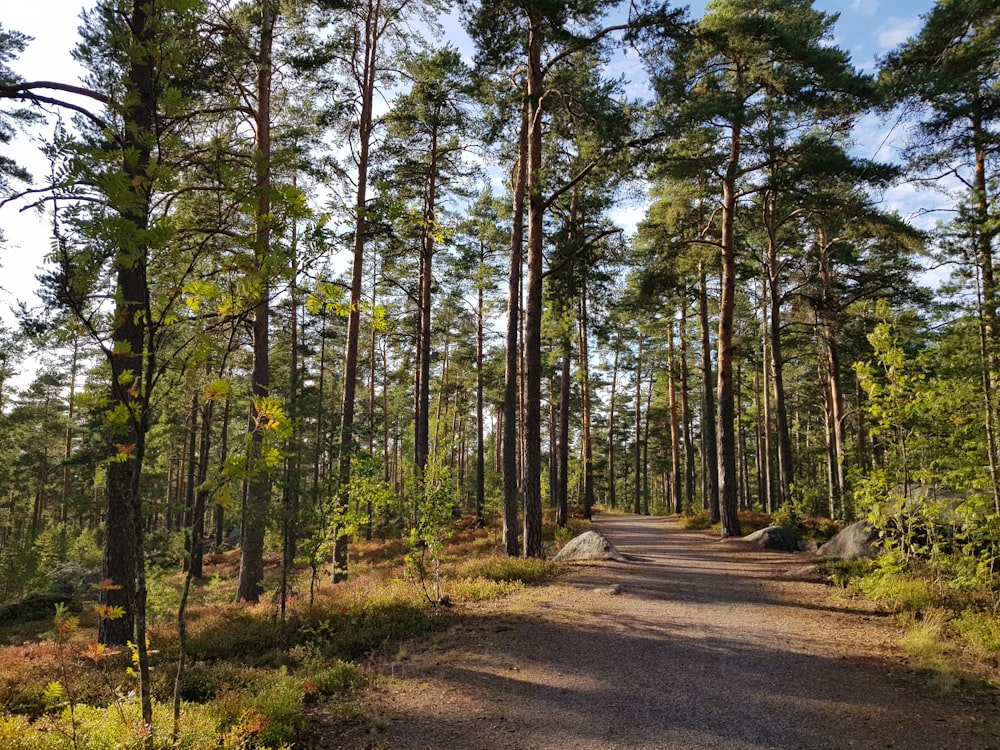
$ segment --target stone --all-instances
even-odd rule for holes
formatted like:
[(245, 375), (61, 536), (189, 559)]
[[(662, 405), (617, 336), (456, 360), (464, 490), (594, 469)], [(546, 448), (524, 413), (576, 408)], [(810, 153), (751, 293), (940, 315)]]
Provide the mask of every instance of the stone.
[(616, 583), (609, 586), (592, 589), (593, 593), (615, 596), (620, 595), (624, 590), (622, 586)]
[(877, 536), (877, 531), (868, 521), (860, 520), (846, 527), (820, 548), (817, 553), (824, 558), (835, 558), (849, 560), (872, 558), (878, 555), (878, 549), (872, 545)]
[(582, 560), (609, 560), (624, 561), (623, 557), (609, 540), (599, 533), (592, 531), (587, 531), (574, 538), (563, 547), (555, 557), (555, 561)]
[(771, 550), (793, 552), (800, 552), (802, 540), (794, 529), (785, 525), (776, 525), (761, 529), (746, 536), (743, 540)]
[(69, 595), (43, 592), (30, 595), (22, 599), (0, 603), (0, 625), (21, 624), (43, 620), (50, 620), (55, 616), (57, 604), (63, 604), (73, 611), (80, 611), (80, 602)]
[(49, 593), (77, 598), (83, 600), (97, 600), (98, 596), (97, 584), (101, 581), (100, 571), (91, 570), (80, 564), (71, 562), (58, 565), (47, 573), (46, 577), (49, 583)]

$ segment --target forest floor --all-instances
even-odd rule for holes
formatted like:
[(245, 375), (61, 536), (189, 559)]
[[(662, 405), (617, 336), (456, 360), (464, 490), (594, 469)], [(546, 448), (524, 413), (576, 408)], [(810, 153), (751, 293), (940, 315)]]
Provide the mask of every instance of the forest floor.
[[(927, 674), (912, 668), (893, 643), (899, 632), (898, 621), (799, 572), (810, 561), (806, 555), (764, 551), (741, 541), (721, 541), (709, 532), (683, 530), (676, 519), (600, 514), (593, 524), (627, 556), (627, 561), (579, 564), (553, 584), (525, 590), (461, 618), (452, 629), (411, 641), (372, 664), (377, 676), (372, 687), (350, 705), (319, 707), (313, 714), (313, 749), (539, 750), (544, 749), (631, 750), (724, 748), (730, 750), (876, 748), (972, 750), (1000, 749), (1000, 700), (989, 690), (941, 693)], [(622, 587), (617, 596), (608, 590), (616, 583)]]

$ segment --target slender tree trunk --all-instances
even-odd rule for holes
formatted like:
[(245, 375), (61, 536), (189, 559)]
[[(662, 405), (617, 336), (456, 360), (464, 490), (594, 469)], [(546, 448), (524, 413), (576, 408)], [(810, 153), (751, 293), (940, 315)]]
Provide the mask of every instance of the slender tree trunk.
[(527, 136), (528, 128), (527, 109), (522, 118), (517, 165), (514, 171), (514, 195), (511, 237), (505, 360), (505, 385), (503, 406), (503, 541), (505, 552), (508, 556), (518, 556), (520, 548), (518, 534), (518, 512), (520, 485), (518, 426), (519, 422), (519, 346), (521, 281), (523, 260), (524, 210), (527, 186), (528, 154)]
[(485, 522), (484, 514), (485, 500), (485, 463), (484, 388), (483, 360), (484, 350), (484, 294), (483, 285), (479, 283), (477, 291), (477, 309), (476, 374), (476, 466), (475, 510), (476, 526), (481, 527)]
[(565, 527), (568, 522), (569, 449), (570, 400), (571, 394), (571, 342), (568, 334), (564, 334), (560, 382), (559, 415), (559, 434), (558, 438), (559, 456), (558, 464), (559, 468), (558, 477), (559, 485), (557, 497), (556, 522), (558, 527)]
[[(346, 513), (350, 506), (351, 463), (354, 452), (354, 423), (358, 368), (361, 305), (363, 293), (364, 250), (367, 232), (367, 186), (371, 135), (373, 128), (377, 50), (380, 33), (379, 27), (380, 3), (376, 0), (365, 17), (363, 60), (359, 71), (361, 108), (358, 133), (358, 162), (350, 303), (345, 349), (339, 444), (338, 488), (335, 511), (338, 515)], [(333, 553), (331, 581), (335, 583), (345, 581), (348, 575), (348, 537), (343, 520), (337, 517), (334, 521), (335, 544)]]
[(975, 144), (974, 167), (974, 199), (976, 215), (975, 235), (982, 287), (980, 308), (983, 328), (984, 370), (983, 382), (987, 416), (987, 444), (995, 511), (1000, 515), (1000, 457), (998, 453), (997, 425), (998, 419), (996, 397), (997, 384), (1000, 379), (1000, 332), (997, 325), (997, 284), (995, 278), (992, 245), (997, 232), (992, 221), (986, 165), (987, 161), (987, 144), (991, 140), (984, 135), (983, 102), (977, 97), (974, 104), (971, 122), (972, 137)]
[(699, 313), (701, 336), (702, 376), (702, 473), (703, 495), (706, 504), (709, 509), (712, 523), (720, 522), (718, 451), (717, 442), (717, 418), (715, 396), (713, 385), (714, 381), (708, 307), (708, 293), (707, 274), (702, 264), (699, 269), (700, 273), (699, 298)]
[(613, 509), (617, 508), (615, 457), (615, 429), (616, 395), (620, 356), (620, 346), (617, 340), (614, 352), (614, 360), (609, 399), (608, 432), (608, 504)]
[(559, 454), (557, 428), (558, 421), (557, 416), (557, 401), (555, 379), (553, 375), (548, 378), (549, 398), (549, 417), (548, 421), (549, 433), (549, 503), (551, 508), (557, 508), (558, 504), (559, 482)]
[(588, 321), (587, 310), (587, 287), (585, 281), (580, 297), (579, 334), (579, 348), (581, 384), (582, 433), (583, 473), (583, 517), (590, 521), (595, 500), (593, 461), (593, 448), (591, 432), (591, 409), (589, 367)]
[[(415, 465), (418, 487), (422, 485), (427, 467), (429, 442), (429, 413), (431, 334), (432, 323), (431, 318), (435, 224), (437, 137), (434, 131), (431, 139), (429, 174), (423, 218), (424, 230), (420, 259), (419, 290), (419, 325), (417, 353), (417, 386), (415, 433)], [(437, 453), (437, 430), (441, 423), (439, 413), (435, 433), (435, 453)], [(438, 403), (440, 409), (441, 398)]]
[[(231, 402), (227, 395), (225, 402), (223, 413), (220, 445), (219, 466), (220, 474), (225, 467), (228, 459), (228, 442), (231, 412)], [(221, 548), (224, 542), (225, 524), (225, 509), (222, 504), (216, 503), (214, 510), (215, 542), (216, 548)]]
[(673, 320), (668, 322), (668, 367), (669, 379), (668, 386), (670, 417), (672, 470), (671, 471), (671, 490), (674, 513), (679, 514), (683, 512), (682, 482), (683, 478), (683, 467), (681, 461), (681, 439), (677, 386), (678, 372), (674, 335)]
[(723, 537), (739, 536), (741, 532), (738, 514), (738, 486), (735, 423), (734, 370), (734, 319), (736, 296), (736, 247), (734, 227), (737, 198), (736, 177), (739, 167), (741, 139), (739, 128), (734, 126), (731, 139), (731, 151), (723, 185), (722, 208), (722, 282), (718, 334), (718, 384), (717, 389), (718, 411), (718, 450), (720, 517)]
[(527, 194), (528, 202), (528, 268), (524, 347), (525, 353), (525, 418), (523, 429), (525, 444), (524, 486), (524, 556), (543, 558), (542, 528), (540, 431), (541, 377), (542, 373), (541, 344), (543, 265), (544, 202), (542, 194), (542, 145), (543, 141), (541, 40), (542, 26), (540, 15), (533, 8), (529, 13), (528, 58), (527, 62), (528, 144)]
[(641, 386), (642, 380), (643, 332), (638, 331), (638, 349), (636, 362), (635, 383), (635, 424), (634, 437), (635, 441), (634, 450), (634, 514), (642, 514), (642, 502), (641, 484), (642, 474), (641, 470), (642, 416), (642, 393)]
[(689, 396), (689, 374), (687, 354), (687, 318), (688, 310), (686, 304), (682, 309), (679, 335), (680, 396), (681, 400), (681, 418), (683, 430), (685, 465), (684, 472), (685, 500), (688, 505), (694, 505), (696, 474), (694, 448), (692, 434), (692, 419)]
[(261, 456), (267, 417), (260, 409), (262, 400), (268, 397), (270, 389), (269, 345), (270, 291), (266, 267), (270, 253), (271, 229), (271, 124), (272, 52), (274, 28), (278, 9), (271, 0), (262, 0), (259, 34), (256, 125), (255, 174), (256, 205), (255, 210), (255, 267), (261, 276), (259, 297), (254, 307), (252, 320), (253, 358), (251, 392), (252, 398), (248, 426), (249, 450), (248, 463), (250, 473), (241, 547), (241, 561), (236, 601), (259, 602), (264, 576), (263, 554), (265, 533), (271, 501), (271, 479)]
[(771, 362), (773, 379), (776, 434), (779, 476), (780, 480), (779, 495), (782, 503), (791, 502), (791, 489), (794, 484), (794, 476), (791, 439), (789, 431), (783, 374), (784, 360), (782, 349), (780, 266), (778, 258), (778, 242), (772, 238), (768, 246), (768, 288), (770, 296), (769, 317)]

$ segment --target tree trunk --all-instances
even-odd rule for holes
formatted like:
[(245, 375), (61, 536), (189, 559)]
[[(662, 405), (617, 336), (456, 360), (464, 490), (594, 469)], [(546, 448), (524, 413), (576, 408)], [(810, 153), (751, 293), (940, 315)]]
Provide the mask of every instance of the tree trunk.
[[(435, 222), (437, 138), (435, 130), (431, 138), (429, 174), (423, 217), (424, 230), (419, 263), (419, 324), (417, 354), (417, 382), (415, 432), (415, 465), (418, 490), (422, 486), (429, 456), (429, 392), (432, 320), (431, 316)], [(437, 450), (437, 441), (435, 437), (435, 453)]]
[(543, 138), (542, 103), (541, 18), (533, 9), (529, 14), (528, 58), (527, 62), (528, 146), (527, 193), (528, 201), (528, 237), (527, 266), (528, 270), (525, 321), (524, 355), (525, 415), (523, 430), (525, 445), (524, 482), (524, 556), (543, 558), (542, 528), (540, 428), (541, 382), (542, 371), (541, 348), (541, 331), (543, 308), (543, 227), (544, 204), (542, 193), (542, 148)]
[(717, 390), (718, 412), (718, 452), (720, 517), (723, 537), (740, 536), (737, 489), (738, 485), (735, 424), (734, 371), (734, 339), (733, 334), (736, 293), (736, 249), (734, 225), (737, 202), (736, 178), (740, 153), (740, 130), (734, 126), (731, 141), (731, 151), (723, 186), (722, 209), (722, 280), (718, 334), (718, 383)]
[(563, 339), (563, 346), (560, 382), (558, 445), (559, 449), (558, 466), (558, 480), (559, 484), (557, 496), (556, 523), (558, 527), (566, 527), (568, 520), (569, 451), (569, 438), (571, 383), (571, 345), (569, 334), (564, 334)]
[[(339, 443), (338, 487), (334, 514), (344, 515), (350, 507), (351, 462), (354, 452), (354, 424), (358, 366), (361, 304), (363, 293), (364, 248), (367, 234), (367, 186), (370, 144), (373, 121), (377, 50), (379, 37), (378, 16), (373, 8), (365, 17), (365, 35), (362, 66), (359, 72), (361, 108), (358, 133), (358, 167), (356, 192), (350, 303), (345, 350)], [(334, 518), (335, 538), (331, 579), (335, 583), (345, 581), (348, 575), (348, 535), (344, 530), (346, 525), (342, 518)]]
[(677, 374), (676, 350), (674, 342), (674, 335), (673, 320), (668, 322), (668, 386), (670, 417), (671, 441), (671, 459), (672, 463), (671, 478), (671, 490), (674, 513), (679, 514), (683, 512), (682, 482), (683, 476), (683, 468), (681, 462), (681, 444), (682, 440), (680, 431), (679, 410), (677, 387)]
[(484, 339), (484, 294), (483, 285), (479, 283), (477, 291), (477, 316), (476, 367), (476, 462), (475, 517), (477, 527), (482, 527), (485, 522), (484, 514), (485, 498), (485, 437), (484, 414), (484, 380), (483, 371)]
[(642, 514), (642, 492), (641, 452), (642, 434), (642, 392), (641, 388), (642, 378), (643, 332), (638, 331), (638, 349), (636, 362), (635, 383), (635, 423), (634, 438), (635, 442), (634, 449), (634, 514)]
[(699, 303), (699, 315), (701, 335), (702, 377), (702, 476), (704, 502), (709, 509), (712, 523), (720, 522), (718, 451), (717, 446), (717, 419), (713, 377), (712, 353), (708, 307), (708, 293), (707, 274), (702, 263), (700, 264)]
[(695, 484), (696, 478), (695, 457), (692, 433), (692, 419), (689, 396), (689, 374), (687, 356), (687, 318), (688, 310), (686, 304), (682, 309), (682, 315), (680, 324), (679, 353), (680, 377), (681, 417), (683, 430), (685, 465), (684, 475), (685, 479), (685, 499), (688, 504), (693, 506), (695, 497)]
[(791, 490), (794, 484), (794, 476), (791, 440), (788, 423), (783, 374), (784, 359), (782, 351), (780, 268), (778, 257), (778, 243), (772, 238), (768, 245), (768, 286), (770, 297), (769, 321), (772, 376), (779, 475), (780, 481), (779, 496), (783, 504), (791, 501)]
[(617, 508), (615, 461), (615, 430), (616, 394), (620, 356), (620, 343), (616, 341), (609, 399), (608, 432), (608, 504), (613, 509)]
[(519, 554), (518, 526), (519, 484), (519, 442), (518, 438), (519, 412), (519, 347), (521, 282), (523, 259), (524, 208), (527, 185), (528, 151), (527, 139), (528, 117), (526, 109), (522, 117), (517, 165), (514, 171), (514, 195), (511, 237), (505, 360), (505, 384), (503, 406), (503, 543), (506, 555), (514, 557)]
[(270, 254), (271, 227), (271, 123), (272, 51), (274, 27), (278, 10), (270, 0), (261, 0), (261, 9), (257, 88), (255, 171), (256, 204), (255, 209), (255, 264), (257, 272), (261, 274), (259, 297), (254, 307), (252, 320), (253, 356), (251, 394), (252, 398), (248, 426), (248, 466), (250, 474), (241, 548), (241, 561), (236, 601), (259, 602), (264, 576), (263, 554), (265, 533), (271, 502), (271, 477), (262, 460), (263, 435), (267, 417), (260, 409), (262, 400), (268, 397), (270, 388), (269, 343), (270, 289), (266, 267)]
[(582, 435), (583, 473), (583, 515), (586, 520), (590, 520), (595, 499), (593, 463), (593, 449), (591, 433), (591, 412), (589, 366), (589, 352), (587, 306), (587, 286), (584, 282), (580, 297), (579, 334), (579, 350), (581, 382)]

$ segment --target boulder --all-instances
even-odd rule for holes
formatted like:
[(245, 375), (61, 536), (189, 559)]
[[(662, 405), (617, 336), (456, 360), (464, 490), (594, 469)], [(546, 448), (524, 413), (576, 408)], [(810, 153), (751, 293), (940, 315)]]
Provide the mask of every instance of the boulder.
[(47, 573), (46, 577), (49, 583), (49, 593), (68, 596), (84, 600), (96, 600), (98, 596), (97, 584), (102, 580), (99, 571), (90, 570), (79, 563), (64, 563), (57, 566)]
[(847, 526), (819, 549), (818, 554), (825, 558), (836, 558), (850, 560), (876, 557), (879, 551), (872, 544), (877, 537), (877, 531), (867, 521), (863, 520)]
[(587, 531), (571, 540), (563, 547), (555, 557), (555, 561), (580, 560), (614, 560), (621, 561), (625, 559), (607, 538), (594, 531)]
[(64, 604), (71, 610), (80, 611), (80, 603), (72, 597), (60, 594), (46, 592), (33, 594), (19, 600), (10, 601), (0, 604), (0, 625), (8, 625), (21, 624), (43, 620), (51, 620), (55, 614), (57, 604)]
[(776, 525), (761, 529), (746, 536), (744, 540), (770, 550), (793, 552), (800, 551), (802, 540), (794, 529), (785, 525)]

